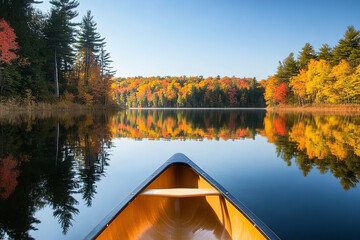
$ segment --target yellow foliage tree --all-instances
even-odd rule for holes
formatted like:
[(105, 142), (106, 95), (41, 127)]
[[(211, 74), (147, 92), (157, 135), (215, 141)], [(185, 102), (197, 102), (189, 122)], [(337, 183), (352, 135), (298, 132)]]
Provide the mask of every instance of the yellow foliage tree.
[(298, 102), (300, 105), (303, 104), (306, 96), (306, 84), (308, 80), (307, 77), (307, 73), (306, 69), (302, 69), (299, 74), (291, 78), (290, 77), (290, 81), (289, 85), (292, 89), (292, 90), (298, 98)]
[(307, 81), (305, 84), (307, 97), (310, 102), (321, 103), (325, 102), (327, 97), (325, 93), (325, 87), (330, 81), (329, 76), (331, 72), (331, 67), (329, 63), (325, 60), (321, 60), (319, 61), (312, 59), (311, 59), (308, 65), (308, 69), (306, 74), (307, 76)]
[(332, 83), (332, 87), (334, 94), (329, 95), (329, 102), (334, 103), (348, 103), (351, 101), (355, 94), (354, 90), (356, 86), (353, 85), (354, 81), (352, 81), (352, 78), (353, 70), (349, 64), (346, 60), (341, 60), (339, 64), (333, 67), (330, 77), (333, 78)]
[(271, 106), (275, 105), (274, 94), (275, 91), (278, 84), (278, 80), (274, 77), (269, 77), (266, 83), (265, 91), (264, 96), (265, 100), (267, 105)]

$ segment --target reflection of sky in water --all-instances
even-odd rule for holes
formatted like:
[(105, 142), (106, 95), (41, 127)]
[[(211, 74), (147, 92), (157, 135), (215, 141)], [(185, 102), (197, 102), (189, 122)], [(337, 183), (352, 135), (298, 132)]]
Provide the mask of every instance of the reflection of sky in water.
[[(79, 198), (80, 203), (78, 207), (81, 213), (75, 217), (74, 226), (70, 228), (66, 238), (81, 238), (95, 226), (117, 204), (138, 185), (150, 175), (172, 155), (177, 152), (181, 152), (185, 154), (247, 206), (275, 232), (281, 237), (302, 239), (310, 237), (317, 238), (324, 235), (336, 238), (343, 236), (344, 232), (354, 235), (357, 231), (354, 227), (354, 215), (360, 216), (358, 201), (360, 197), (360, 192), (358, 188), (353, 188), (345, 192), (337, 180), (331, 173), (321, 174), (315, 169), (309, 173), (307, 177), (303, 177), (302, 173), (295, 164), (289, 167), (284, 161), (276, 157), (274, 145), (267, 143), (267, 138), (257, 136), (255, 141), (250, 139), (231, 141), (178, 141), (158, 141), (146, 140), (138, 141), (130, 139), (113, 139), (114, 147), (111, 151), (110, 164), (106, 171), (106, 178), (97, 183), (97, 193), (91, 208), (87, 208)], [(53, 234), (61, 236), (61, 230), (52, 217), (52, 210), (43, 210), (43, 214), (38, 213), (37, 215), (45, 226), (38, 225), (41, 231), (33, 232), (33, 236), (40, 239)], [(339, 224), (337, 219), (341, 219), (343, 224)], [(302, 231), (306, 227), (306, 232)]]
[[(135, 110), (118, 113), (114, 119), (110, 116), (92, 115), (36, 120), (30, 123), (0, 125), (5, 134), (0, 138), (7, 167), (1, 166), (1, 177), (5, 172), (13, 185), (6, 189), (7, 198), (4, 202), (0, 201), (0, 220), (11, 230), (17, 227), (26, 232), (28, 226), (19, 220), (27, 207), (37, 207), (24, 214), (28, 217), (35, 211), (34, 217), (40, 220), (40, 224), (32, 224), (40, 230), (30, 232), (31, 236), (38, 239), (81, 239), (95, 226), (129, 193), (175, 153), (180, 152), (185, 154), (247, 206), (277, 234), (283, 239), (341, 239), (345, 236), (351, 240), (360, 235), (357, 222), (360, 217), (360, 191), (358, 185), (360, 166), (357, 143), (360, 139), (360, 124), (358, 116), (328, 116), (285, 114), (265, 114), (265, 111), (207, 111), (203, 110), (181, 111), (141, 111)], [(53, 206), (61, 207), (69, 195), (75, 197), (79, 204), (72, 206), (80, 213), (73, 213), (72, 227), (69, 227), (67, 235), (63, 235), (61, 226), (54, 214)], [(59, 120), (60, 126), (60, 148), (74, 152), (66, 161), (55, 164), (56, 142), (56, 127)], [(87, 207), (82, 186), (86, 182), (95, 187), (91, 207)], [(90, 166), (99, 167), (100, 163), (108, 163), (103, 176), (98, 172), (83, 173)], [(80, 187), (67, 188), (62, 179), (80, 181)], [(31, 195), (31, 190), (41, 196), (46, 204), (43, 209), (36, 196)], [(147, 140), (147, 133), (160, 134), (159, 140)], [(161, 134), (168, 134), (175, 139), (179, 136), (186, 140), (164, 140)], [(103, 142), (104, 138), (112, 141), (112, 149), (107, 149)], [(100, 161), (96, 160), (105, 152), (110, 154), (108, 160)], [(8, 174), (14, 166), (19, 166), (19, 171)], [(143, 135), (143, 140), (134, 139), (139, 133)], [(78, 192), (68, 194), (67, 190)], [(95, 181), (90, 177), (98, 177)], [(86, 181), (80, 178), (86, 176)], [(163, 131), (165, 125), (167, 130)]]

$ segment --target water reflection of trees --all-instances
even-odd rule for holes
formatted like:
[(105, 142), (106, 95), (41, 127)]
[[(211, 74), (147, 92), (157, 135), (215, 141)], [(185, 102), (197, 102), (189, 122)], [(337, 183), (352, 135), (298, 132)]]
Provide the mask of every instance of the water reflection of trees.
[(278, 156), (280, 157), (290, 165), (294, 161), (305, 176), (315, 167), (323, 174), (330, 171), (336, 178), (340, 178), (340, 183), (346, 191), (354, 186), (359, 182), (360, 174), (360, 116), (346, 116), (322, 115), (300, 114), (273, 114), (267, 113), (264, 122), (264, 129), (261, 133), (268, 138), (268, 141), (275, 144)]
[(71, 226), (74, 216), (79, 213), (77, 206), (81, 199), (90, 207), (97, 191), (96, 186), (105, 173), (105, 168), (108, 164), (108, 151), (113, 137), (124, 137), (136, 139), (162, 139), (201, 140), (205, 139), (218, 140), (253, 138), (258, 134), (266, 137), (270, 143), (274, 144), (278, 155), (289, 165), (296, 163), (305, 176), (315, 167), (322, 173), (329, 172), (338, 179), (345, 190), (355, 187), (360, 178), (360, 116), (330, 116), (305, 114), (274, 114), (263, 111), (199, 110), (130, 110), (121, 112), (116, 115), (104, 114), (52, 117), (47, 119), (31, 118), (8, 122), (0, 121), (0, 239), (8, 236), (14, 239), (30, 239), (29, 230), (35, 229), (39, 220), (34, 217), (37, 210), (50, 206), (65, 234)]
[(305, 177), (315, 167), (322, 173), (331, 172), (336, 178), (340, 178), (340, 182), (345, 190), (355, 187), (360, 177), (360, 116), (344, 116), (301, 114), (286, 114), (266, 113), (262, 111), (228, 111), (202, 110), (204, 111), (174, 110), (130, 110), (125, 112), (120, 112), (116, 117), (112, 126), (112, 131), (115, 136), (139, 139), (185, 139), (199, 140), (208, 139), (217, 140), (221, 139), (226, 140), (231, 139), (254, 138), (257, 133), (268, 138), (268, 142), (275, 144), (278, 157), (282, 158), (289, 166), (295, 161)]
[(80, 194), (88, 206), (91, 206), (96, 190), (96, 184), (104, 174), (104, 167), (108, 165), (108, 156), (107, 149), (111, 146), (110, 115), (92, 115), (88, 114), (75, 117), (55, 117), (48, 119), (31, 119), (14, 123), (2, 122), (0, 124), (0, 237), (4, 238), (7, 234), (12, 239), (30, 239), (29, 230), (35, 230), (39, 220), (34, 217), (36, 211), (46, 206), (50, 206), (53, 210), (53, 216), (58, 219), (65, 235), (72, 223), (73, 217), (80, 211), (75, 207), (78, 203), (76, 195)]
[(217, 140), (221, 139), (226, 140), (231, 139), (254, 138), (256, 134), (262, 127), (262, 122), (266, 111), (252, 111), (210, 110), (198, 110), (194, 111), (190, 110), (140, 110), (130, 110), (125, 112), (120, 112), (115, 119), (112, 130), (115, 136), (120, 137), (124, 137), (138, 139), (148, 138), (149, 139), (179, 139), (184, 140), (188, 139), (197, 140), (210, 139)]

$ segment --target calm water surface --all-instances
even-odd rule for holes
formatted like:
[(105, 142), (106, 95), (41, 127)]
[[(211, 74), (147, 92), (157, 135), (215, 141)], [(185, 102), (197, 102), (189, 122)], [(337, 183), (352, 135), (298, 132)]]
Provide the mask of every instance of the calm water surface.
[(270, 114), (263, 110), (130, 110), (111, 114), (63, 115), (59, 117), (23, 117), (0, 120), (0, 239), (81, 239), (127, 195), (170, 157), (175, 153), (180, 152), (185, 154), (249, 208), (282, 239), (359, 239), (360, 199), (359, 181), (360, 175), (360, 116), (347, 116), (299, 114)]

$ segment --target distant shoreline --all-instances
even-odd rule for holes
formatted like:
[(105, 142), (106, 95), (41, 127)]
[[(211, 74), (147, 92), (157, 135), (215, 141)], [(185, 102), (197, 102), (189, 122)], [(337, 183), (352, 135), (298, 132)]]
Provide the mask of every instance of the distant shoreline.
[(273, 107), (267, 107), (266, 110), (272, 112), (292, 112), (313, 113), (339, 113), (344, 114), (342, 113), (353, 114), (360, 114), (360, 104), (320, 104), (318, 105), (309, 105), (299, 106), (285, 105), (281, 105)]
[(163, 107), (143, 107), (135, 108), (137, 107), (132, 107), (130, 108), (125, 108), (128, 110), (266, 110), (266, 108), (265, 107), (261, 108), (225, 108), (226, 107), (222, 108), (181, 108)]

